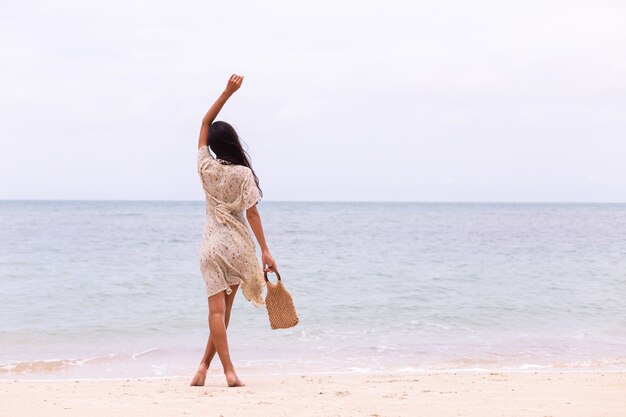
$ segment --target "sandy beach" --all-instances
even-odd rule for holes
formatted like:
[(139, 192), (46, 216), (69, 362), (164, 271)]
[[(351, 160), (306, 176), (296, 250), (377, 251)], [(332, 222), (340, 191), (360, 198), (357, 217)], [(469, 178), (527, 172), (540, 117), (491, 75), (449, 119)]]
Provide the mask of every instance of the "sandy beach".
[(626, 416), (626, 373), (427, 373), (417, 374), (357, 374), (266, 376), (252, 375), (242, 378), (247, 385), (240, 388), (227, 388), (221, 375), (216, 372), (208, 377), (205, 387), (189, 387), (187, 378), (158, 379), (51, 381), (0, 381), (2, 396), (0, 411), (1, 416), (129, 416), (133, 415), (176, 416), (365, 416), (375, 417), (390, 416), (514, 416), (563, 417)]

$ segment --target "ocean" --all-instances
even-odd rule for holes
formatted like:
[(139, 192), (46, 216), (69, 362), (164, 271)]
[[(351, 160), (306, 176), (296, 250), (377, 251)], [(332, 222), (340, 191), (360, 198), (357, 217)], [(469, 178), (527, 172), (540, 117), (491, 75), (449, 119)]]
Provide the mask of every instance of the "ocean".
[[(261, 202), (259, 206), (269, 246), (298, 311), (300, 323), (292, 329), (271, 330), (265, 309), (251, 306), (238, 291), (228, 331), (231, 354), (239, 374), (253, 373), (519, 370), (524, 371), (561, 370), (626, 370), (626, 204), (356, 203), (310, 202)], [(200, 361), (208, 333), (206, 295), (199, 269), (198, 253), (204, 220), (204, 202), (50, 201), (0, 201), (0, 379), (122, 378), (192, 375)], [(211, 368), (222, 369), (216, 356)]]

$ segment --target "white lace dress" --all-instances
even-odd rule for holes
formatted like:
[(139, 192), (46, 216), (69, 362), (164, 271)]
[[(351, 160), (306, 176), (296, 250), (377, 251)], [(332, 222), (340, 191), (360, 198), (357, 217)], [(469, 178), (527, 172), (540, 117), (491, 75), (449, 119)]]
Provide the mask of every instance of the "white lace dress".
[(262, 292), (265, 283), (262, 268), (257, 257), (254, 242), (244, 214), (245, 210), (260, 201), (260, 194), (251, 171), (248, 167), (237, 165), (223, 164), (213, 157), (206, 146), (198, 149), (198, 170), (206, 198), (206, 219), (200, 251), (200, 265), (202, 276), (206, 286), (207, 297), (225, 290), (227, 294), (231, 293), (230, 285), (239, 284), (245, 298), (256, 306), (262, 306), (264, 302)]

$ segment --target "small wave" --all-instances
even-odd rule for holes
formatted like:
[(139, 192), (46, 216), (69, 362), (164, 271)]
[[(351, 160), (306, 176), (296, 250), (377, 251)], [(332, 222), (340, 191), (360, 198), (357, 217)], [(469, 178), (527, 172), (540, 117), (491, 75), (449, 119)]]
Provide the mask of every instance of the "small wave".
[(138, 357), (142, 356), (155, 352), (159, 350), (158, 348), (149, 348), (147, 350), (133, 354), (132, 357), (133, 360), (137, 360)]
[(611, 368), (621, 368), (626, 367), (626, 357), (619, 357), (615, 358), (596, 359), (582, 360), (575, 360), (560, 362), (556, 362), (553, 367), (560, 368), (572, 369), (589, 368), (596, 368), (600, 369)]
[(550, 365), (530, 364), (521, 364), (523, 365), (519, 365), (516, 369), (523, 370), (535, 370), (546, 369), (550, 369), (554, 368), (554, 365)]
[(492, 366), (498, 364), (499, 361), (494, 359), (478, 358), (472, 358), (462, 357), (450, 361), (446, 363), (447, 366), (454, 367), (460, 367), (464, 368), (466, 367), (487, 366)]
[(347, 369), (351, 372), (358, 373), (368, 373), (372, 372), (372, 369), (368, 367), (351, 367)]
[(83, 366), (88, 363), (92, 364), (105, 363), (111, 362), (117, 356), (115, 354), (102, 357), (95, 357), (84, 359), (58, 359), (38, 360), (8, 363), (4, 364), (0, 364), (0, 374), (15, 373), (21, 374), (38, 373), (53, 373), (65, 370), (72, 367), (78, 367)]
[(0, 363), (0, 375), (7, 374), (51, 374), (68, 371), (85, 366), (96, 366), (109, 365), (129, 360), (137, 361), (144, 356), (159, 351), (158, 347), (149, 349), (131, 354), (118, 354), (114, 353), (102, 356), (84, 358), (52, 359)]

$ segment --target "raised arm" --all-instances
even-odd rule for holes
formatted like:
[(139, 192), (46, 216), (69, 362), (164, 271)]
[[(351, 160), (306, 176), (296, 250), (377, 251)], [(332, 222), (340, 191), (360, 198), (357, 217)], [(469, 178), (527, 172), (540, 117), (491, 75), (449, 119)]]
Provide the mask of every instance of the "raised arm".
[(208, 146), (209, 137), (209, 128), (211, 124), (215, 119), (230, 96), (240, 88), (244, 77), (239, 75), (233, 74), (228, 81), (226, 88), (206, 113), (202, 121), (198, 144), (198, 149), (204, 146)]

